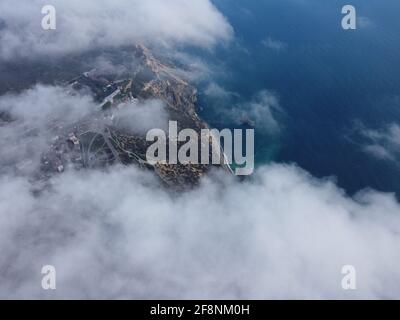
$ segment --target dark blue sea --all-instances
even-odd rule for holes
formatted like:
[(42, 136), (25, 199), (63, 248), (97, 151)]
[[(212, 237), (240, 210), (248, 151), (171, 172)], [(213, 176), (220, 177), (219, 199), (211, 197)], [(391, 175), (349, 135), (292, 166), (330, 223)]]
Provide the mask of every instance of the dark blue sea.
[(215, 4), (227, 18), (234, 29), (235, 39), (229, 45), (221, 44), (216, 50), (200, 54), (202, 58), (215, 67), (214, 82), (231, 94), (222, 99), (205, 94), (210, 81), (200, 82), (201, 92), (200, 103), (203, 107), (202, 116), (215, 127), (235, 127), (234, 123), (228, 115), (230, 111), (252, 100), (261, 90), (267, 90), (278, 97), (280, 109), (274, 110), (274, 116), (279, 123), (280, 129), (277, 134), (256, 126), (256, 165), (272, 162), (295, 163), (317, 177), (335, 177), (339, 185), (351, 194), (365, 188), (400, 193), (400, 169), (398, 159), (383, 159), (367, 153), (364, 147), (371, 142), (361, 134), (359, 130), (372, 130), (377, 132), (392, 124), (400, 123), (400, 0), (350, 0), (351, 4), (356, 8), (358, 21), (356, 30), (345, 30), (341, 27), (342, 9), (349, 1), (327, 0), (214, 0)]

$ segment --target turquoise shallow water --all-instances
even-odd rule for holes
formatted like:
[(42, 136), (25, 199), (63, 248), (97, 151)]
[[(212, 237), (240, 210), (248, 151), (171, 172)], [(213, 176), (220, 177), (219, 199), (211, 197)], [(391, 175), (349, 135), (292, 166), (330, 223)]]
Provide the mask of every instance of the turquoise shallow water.
[[(397, 161), (380, 160), (363, 152), (363, 140), (355, 135), (355, 130), (360, 123), (368, 129), (381, 129), (391, 123), (400, 123), (400, 2), (391, 0), (352, 1), (359, 18), (358, 30), (344, 31), (341, 27), (341, 7), (348, 3), (344, 1), (297, 1), (293, 0), (261, 1), (215, 0), (215, 4), (225, 14), (235, 31), (235, 40), (228, 46), (220, 46), (216, 51), (200, 55), (209, 63), (219, 67), (214, 81), (226, 90), (236, 94), (217, 99), (204, 94), (207, 84), (203, 84), (200, 102), (204, 107), (202, 114), (215, 127), (232, 127), (236, 125), (224, 114), (229, 114), (233, 106), (242, 105), (251, 100), (258, 91), (268, 89), (278, 97), (282, 112), (276, 112), (275, 117), (280, 121), (281, 133), (273, 135), (262, 128), (256, 128), (256, 161), (258, 165), (271, 161), (295, 163), (318, 177), (335, 176), (339, 185), (351, 193), (367, 187), (400, 193), (400, 171)], [(271, 45), (266, 47), (262, 40), (268, 40)]]

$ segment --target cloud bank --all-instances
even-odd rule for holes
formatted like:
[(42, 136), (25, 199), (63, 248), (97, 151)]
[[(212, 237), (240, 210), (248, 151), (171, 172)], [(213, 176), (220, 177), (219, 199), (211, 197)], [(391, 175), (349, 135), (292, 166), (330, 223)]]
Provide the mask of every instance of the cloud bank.
[(57, 30), (44, 31), (41, 27), (42, 15), (41, 10), (44, 5), (49, 5), (48, 1), (42, 0), (36, 0), (17, 2), (10, 0), (3, 0), (0, 4), (0, 58), (9, 60), (18, 57), (33, 57), (45, 55), (62, 55), (102, 47), (128, 45), (139, 42), (170, 47), (176, 45), (192, 45), (206, 48), (210, 48), (221, 42), (229, 41), (233, 33), (232, 28), (225, 18), (209, 0), (174, 0), (170, 1), (156, 0), (147, 1), (131, 0), (92, 0), (84, 1), (72, 0), (68, 1), (54, 0), (51, 4), (56, 8)]
[[(316, 180), (297, 168), (280, 165), (262, 167), (254, 181), (242, 184), (221, 176), (205, 181), (200, 189), (177, 196), (172, 196), (161, 189), (152, 176), (131, 168), (115, 168), (108, 172), (93, 171), (78, 174), (71, 171), (52, 180), (52, 190), (35, 197), (31, 193), (29, 184), (25, 179), (6, 176), (0, 178), (1, 212), (0, 297), (6, 298), (243, 298), (399, 298), (400, 254), (398, 249), (400, 227), (399, 206), (393, 196), (371, 192), (362, 193), (355, 199), (348, 198), (330, 182)], [(57, 268), (57, 290), (47, 293), (40, 288), (41, 267), (49, 263)], [(346, 292), (341, 289), (341, 267), (348, 264), (354, 265), (357, 271), (358, 291)]]

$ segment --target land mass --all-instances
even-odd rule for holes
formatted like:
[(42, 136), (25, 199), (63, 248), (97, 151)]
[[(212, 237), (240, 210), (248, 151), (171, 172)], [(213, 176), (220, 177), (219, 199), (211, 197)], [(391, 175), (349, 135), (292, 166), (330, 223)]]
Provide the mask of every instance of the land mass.
[[(162, 101), (168, 114), (168, 120), (177, 122), (179, 130), (188, 128), (193, 129), (200, 134), (200, 130), (208, 128), (207, 124), (196, 113), (197, 89), (180, 77), (178, 72), (172, 64), (158, 59), (143, 45), (136, 45), (124, 50), (124, 54), (129, 56), (129, 67), (114, 73), (112, 69), (105, 72), (98, 69), (92, 69), (83, 73), (64, 84), (72, 92), (89, 92), (98, 104), (97, 110), (75, 123), (67, 124), (54, 124), (54, 138), (48, 152), (43, 155), (41, 163), (40, 178), (45, 179), (55, 174), (63, 172), (72, 166), (78, 170), (110, 166), (117, 163), (125, 165), (135, 165), (146, 170), (152, 170), (166, 186), (179, 189), (199, 184), (200, 178), (214, 167), (218, 167), (230, 172), (229, 166), (224, 163), (222, 153), (219, 165), (183, 164), (170, 165), (161, 163), (150, 165), (146, 159), (146, 151), (151, 143), (146, 140), (146, 135), (126, 128), (116, 121), (116, 115), (122, 108), (134, 108), (138, 105), (150, 99), (156, 99)], [(220, 150), (220, 146), (211, 146)], [(178, 146), (185, 143), (178, 141)], [(198, 145), (201, 149), (201, 140)]]

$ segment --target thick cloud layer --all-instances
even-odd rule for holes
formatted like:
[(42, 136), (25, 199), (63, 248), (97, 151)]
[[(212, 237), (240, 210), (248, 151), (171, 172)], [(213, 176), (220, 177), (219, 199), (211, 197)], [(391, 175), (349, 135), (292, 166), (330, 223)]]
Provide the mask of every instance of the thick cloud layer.
[[(132, 167), (116, 167), (105, 170), (76, 171), (70, 170), (51, 179), (51, 187), (40, 193), (33, 192), (36, 187), (29, 173), (2, 166), (0, 178), (0, 298), (365, 298), (399, 298), (400, 264), (400, 206), (393, 195), (366, 191), (351, 199), (331, 181), (315, 179), (295, 166), (269, 165), (258, 170), (250, 181), (240, 182), (223, 173), (216, 173), (204, 180), (200, 188), (174, 196), (161, 187), (158, 180), (151, 174)], [(91, 109), (93, 103), (85, 97), (71, 97), (60, 92), (59, 88), (40, 87), (16, 96), (6, 96), (0, 103), (17, 121), (0, 127), (9, 139), (14, 137), (16, 148), (11, 148), (9, 143), (0, 144), (0, 153), (7, 156), (9, 163), (19, 163), (31, 158), (29, 151), (33, 144), (16, 141), (15, 123), (28, 123), (30, 118), (39, 126), (47, 122), (42, 113), (53, 116), (63, 113), (67, 105), (77, 105), (81, 113)], [(41, 268), (45, 265), (55, 265), (57, 273), (57, 290), (45, 292), (41, 287)], [(343, 265), (353, 265), (357, 272), (357, 291), (344, 291), (341, 287)], [(33, 101), (43, 102), (31, 105), (42, 112), (18, 111), (21, 104), (29, 105)], [(53, 104), (53, 96), (63, 97), (63, 104)]]
[[(260, 169), (254, 182), (238, 183), (226, 177), (219, 177), (205, 182), (200, 189), (174, 197), (159, 188), (153, 177), (133, 168), (115, 168), (109, 172), (68, 173), (53, 180), (53, 189), (37, 197), (32, 196), (28, 182), (24, 179), (4, 176), (0, 179), (1, 211), (1, 279), (0, 296), (6, 298), (278, 298), (399, 298), (400, 254), (398, 249), (400, 228), (399, 205), (392, 196), (370, 192), (359, 195), (357, 200), (348, 198), (330, 182), (317, 181), (297, 168), (274, 164)], [(341, 290), (341, 267), (349, 264), (354, 265), (357, 271), (358, 290), (350, 292)], [(55, 265), (57, 272), (57, 290), (47, 293), (40, 288), (42, 265)]]
[(61, 55), (84, 50), (109, 46), (129, 45), (138, 42), (165, 46), (180, 45), (191, 45), (209, 48), (220, 42), (228, 41), (232, 35), (232, 28), (223, 16), (212, 4), (209, 0), (153, 0), (149, 1), (131, 0), (89, 0), (85, 1), (75, 0), (64, 1), (56, 0), (50, 2), (56, 9), (57, 29), (45, 31), (41, 26), (43, 16), (41, 12), (43, 6), (50, 3), (45, 0), (17, 1), (5, 0), (0, 2), (0, 58), (7, 59), (18, 57), (29, 57), (46, 54), (55, 55)]

